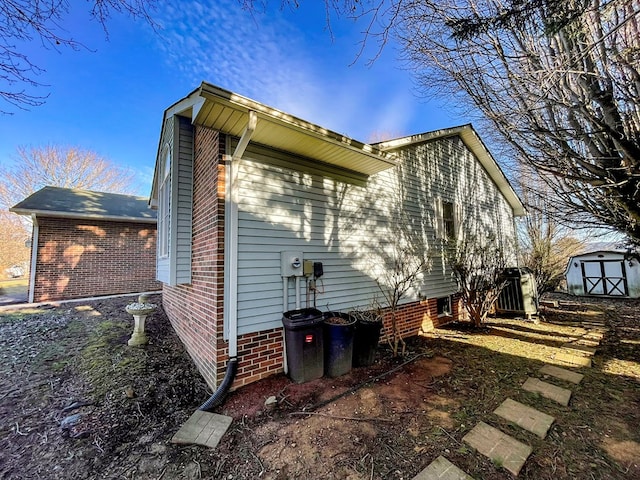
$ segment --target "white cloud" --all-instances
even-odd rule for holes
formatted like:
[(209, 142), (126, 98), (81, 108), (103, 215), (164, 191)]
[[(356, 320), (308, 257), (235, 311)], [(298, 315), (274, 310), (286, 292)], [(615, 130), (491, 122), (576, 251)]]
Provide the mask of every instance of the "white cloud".
[(193, 0), (181, 2), (179, 9), (169, 4), (159, 16), (163, 26), (161, 45), (170, 67), (178, 70), (185, 87), (185, 94), (204, 80), (341, 133), (366, 141), (372, 132), (388, 131), (395, 133), (406, 129), (415, 100), (407, 90), (407, 82), (403, 81), (400, 87), (395, 83), (398, 72), (382, 59), (371, 69), (360, 63), (350, 66), (356, 51), (360, 33), (356, 27), (352, 38), (341, 38), (341, 43), (329, 44), (329, 32), (323, 43), (315, 40), (293, 22), (303, 19), (295, 12), (287, 17), (286, 12), (249, 13), (241, 9), (237, 0), (224, 0), (217, 2), (215, 7)]

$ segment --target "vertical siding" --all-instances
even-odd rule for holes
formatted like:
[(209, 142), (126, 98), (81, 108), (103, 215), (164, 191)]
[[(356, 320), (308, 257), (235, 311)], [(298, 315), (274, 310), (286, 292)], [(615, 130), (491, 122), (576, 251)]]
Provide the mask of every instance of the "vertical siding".
[(175, 284), (191, 284), (191, 262), (192, 228), (193, 184), (193, 126), (188, 118), (177, 116), (177, 141), (178, 147), (174, 157), (177, 161), (175, 171), (176, 177), (172, 178), (177, 187), (172, 215), (176, 222), (175, 227)]
[[(481, 228), (493, 230), (502, 237), (513, 237), (512, 211), (485, 171), (457, 136), (413, 146), (399, 153), (402, 159), (400, 165), (370, 178), (365, 187), (347, 183), (332, 173), (323, 173), (320, 166), (298, 170), (295, 157), (290, 159), (290, 167), (283, 165), (281, 152), (278, 162), (270, 163), (249, 147), (240, 165), (238, 300), (239, 333), (243, 334), (281, 326), (282, 306), (282, 280), (280, 274), (280, 252), (284, 250), (303, 251), (305, 259), (324, 262), (324, 275), (320, 287), (325, 292), (317, 296), (317, 306), (322, 309), (344, 310), (358, 306), (366, 307), (374, 297), (381, 297), (375, 280), (384, 281), (396, 239), (403, 238), (416, 248), (430, 251), (431, 269), (406, 297), (406, 302), (452, 294), (457, 289), (444, 265), (441, 242), (436, 239), (436, 204), (439, 198), (459, 204), (461, 228)], [(287, 308), (293, 308), (294, 290), (290, 281), (289, 294), (291, 302)], [(306, 306), (307, 298), (303, 293), (302, 304)]]

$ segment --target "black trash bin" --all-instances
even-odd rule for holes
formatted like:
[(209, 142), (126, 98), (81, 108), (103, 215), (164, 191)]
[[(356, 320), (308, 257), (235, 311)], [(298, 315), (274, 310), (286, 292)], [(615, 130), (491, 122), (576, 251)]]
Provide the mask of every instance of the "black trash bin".
[(371, 366), (374, 362), (377, 349), (379, 342), (382, 325), (382, 319), (378, 317), (370, 319), (358, 319), (355, 327), (353, 361), (353, 366)]
[(324, 315), (324, 333), (325, 351), (324, 364), (325, 374), (330, 377), (337, 377), (346, 374), (351, 370), (353, 353), (353, 340), (356, 320), (349, 315), (339, 312), (326, 312)]
[(282, 320), (285, 331), (285, 343), (289, 377), (298, 384), (322, 377), (324, 372), (323, 325), (323, 316), (321, 311), (311, 308), (284, 312)]

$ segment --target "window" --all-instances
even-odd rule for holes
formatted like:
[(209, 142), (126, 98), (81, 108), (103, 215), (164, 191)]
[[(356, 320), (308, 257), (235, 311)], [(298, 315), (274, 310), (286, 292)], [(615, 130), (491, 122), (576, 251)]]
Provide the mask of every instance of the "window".
[(455, 212), (454, 205), (452, 202), (442, 201), (442, 219), (444, 238), (447, 239), (454, 239), (456, 235), (455, 234)]
[(445, 240), (451, 240), (456, 238), (457, 230), (458, 213), (456, 204), (453, 202), (443, 200), (438, 198), (435, 205), (436, 221), (436, 230), (437, 238)]
[(158, 197), (159, 197), (158, 206), (158, 252), (160, 258), (165, 258), (169, 256), (170, 230), (170, 215), (171, 177), (170, 173), (171, 165), (171, 156), (168, 146), (165, 151), (160, 174), (161, 182)]
[(451, 316), (452, 312), (451, 311), (451, 296), (446, 296), (448, 297), (443, 297), (437, 298), (437, 313), (438, 317), (445, 316)]

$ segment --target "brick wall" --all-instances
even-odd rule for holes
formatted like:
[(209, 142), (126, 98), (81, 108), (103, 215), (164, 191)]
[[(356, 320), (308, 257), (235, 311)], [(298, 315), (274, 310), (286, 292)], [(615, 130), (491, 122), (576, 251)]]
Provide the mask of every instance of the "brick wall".
[(163, 285), (163, 307), (174, 328), (205, 379), (211, 387), (215, 388), (223, 378), (228, 356), (227, 345), (223, 338), (224, 246), (224, 197), (225, 193), (224, 166), (221, 160), (224, 152), (224, 143), (218, 132), (207, 128), (194, 126), (193, 188), (192, 239), (192, 284), (173, 287), (167, 285)]
[(34, 293), (34, 301), (38, 302), (135, 292), (159, 290), (162, 285), (155, 280), (156, 237), (156, 225), (147, 223), (119, 222), (39, 217), (38, 251)]
[[(429, 299), (402, 305), (396, 313), (398, 331), (403, 338), (411, 337), (423, 332), (426, 332), (459, 318), (461, 312), (459, 299), (454, 297), (452, 304), (452, 314), (449, 316), (443, 316), (439, 317), (437, 313), (437, 298)], [(386, 342), (388, 337), (392, 334), (392, 320), (391, 313), (387, 310), (384, 317), (383, 329), (381, 333), (381, 342)]]
[[(195, 125), (194, 130), (193, 201), (192, 284), (173, 287), (163, 285), (163, 307), (175, 330), (210, 387), (214, 389), (220, 384), (224, 376), (228, 359), (228, 344), (224, 337), (223, 299), (224, 289), (224, 221), (225, 169), (221, 159), (224, 152), (224, 139), (216, 131)], [(282, 328), (242, 335), (238, 339), (238, 351), (239, 365), (233, 389), (282, 371)]]

